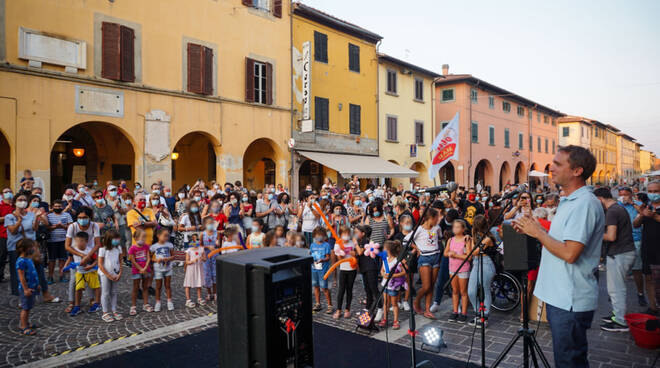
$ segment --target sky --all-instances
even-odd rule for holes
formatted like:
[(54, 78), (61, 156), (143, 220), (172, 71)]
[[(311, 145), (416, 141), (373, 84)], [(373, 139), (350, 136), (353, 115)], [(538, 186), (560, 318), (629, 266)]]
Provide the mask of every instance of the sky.
[(644, 148), (660, 154), (660, 20), (660, 0), (558, 0), (546, 1), (498, 0), (407, 0), (301, 0), (306, 4), (384, 36), (378, 50), (440, 74), (443, 64), (450, 64), (449, 73), (467, 73), (566, 114), (583, 116), (613, 125), (643, 144)]

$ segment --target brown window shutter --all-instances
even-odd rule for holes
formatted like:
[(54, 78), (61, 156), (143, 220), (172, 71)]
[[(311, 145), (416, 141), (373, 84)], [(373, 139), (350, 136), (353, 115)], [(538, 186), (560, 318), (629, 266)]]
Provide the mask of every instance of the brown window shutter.
[(242, 0), (242, 3), (243, 5), (252, 7), (254, 4), (253, 5), (253, 0)]
[(202, 46), (197, 44), (188, 43), (187, 58), (188, 65), (187, 76), (187, 88), (189, 92), (198, 93), (202, 93)]
[(282, 0), (273, 0), (273, 15), (276, 17), (281, 18), (282, 16)]
[(273, 92), (272, 88), (273, 84), (273, 67), (271, 63), (266, 63), (266, 104), (271, 105), (273, 104)]
[(254, 84), (254, 60), (250, 59), (251, 58), (246, 58), (246, 86), (245, 84), (246, 91), (245, 98), (246, 102), (254, 102), (255, 97)]
[(101, 76), (108, 79), (117, 80), (121, 80), (120, 61), (120, 28), (119, 24), (107, 22), (102, 22), (102, 65)]
[(203, 48), (204, 53), (203, 58), (203, 94), (208, 95), (213, 95), (213, 49), (206, 47)]
[(120, 27), (121, 45), (120, 49), (121, 63), (121, 80), (127, 82), (135, 82), (134, 51), (134, 30), (128, 27), (122, 26)]

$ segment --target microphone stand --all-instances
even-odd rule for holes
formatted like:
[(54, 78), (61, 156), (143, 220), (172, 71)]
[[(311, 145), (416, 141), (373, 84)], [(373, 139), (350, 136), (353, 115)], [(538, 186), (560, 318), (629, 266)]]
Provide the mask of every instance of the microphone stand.
[[(437, 193), (432, 193), (419, 221), (415, 226), (408, 240), (404, 239), (403, 243), (404, 243), (403, 249), (397, 260), (396, 264), (390, 268), (385, 284), (382, 286), (377, 298), (369, 311), (369, 316), (373, 316), (379, 304), (383, 297), (384, 292), (401, 261), (410, 257), (412, 248), (411, 244), (419, 227), (427, 212)], [(408, 301), (411, 307), (410, 310), (409, 327), (408, 334), (411, 339), (411, 367), (416, 368), (416, 360), (415, 337), (417, 334), (416, 329), (414, 304), (413, 303), (413, 286), (411, 281)], [(410, 270), (410, 267), (403, 267), (405, 268), (408, 280), (412, 280), (414, 275)], [(374, 318), (371, 317), (368, 328), (375, 329), (374, 325)], [(383, 312), (385, 317), (387, 315), (388, 311), (384, 310)]]
[[(478, 290), (477, 295), (479, 303), (479, 318), (482, 324), (481, 333), (481, 367), (486, 367), (485, 348), (485, 292), (483, 282), (483, 259), (484, 255), (482, 242), (486, 235), (487, 234), (482, 234), (471, 251), (457, 269), (461, 269), (473, 256), (476, 250), (479, 249), (481, 254), (482, 259), (479, 260), (479, 264), (477, 278), (477, 286)], [(492, 227), (502, 219), (505, 213), (514, 205), (511, 197), (502, 208), (496, 218), (490, 220), (487, 231), (489, 232)], [(443, 291), (447, 289), (457, 274), (457, 273), (450, 277), (443, 287)]]

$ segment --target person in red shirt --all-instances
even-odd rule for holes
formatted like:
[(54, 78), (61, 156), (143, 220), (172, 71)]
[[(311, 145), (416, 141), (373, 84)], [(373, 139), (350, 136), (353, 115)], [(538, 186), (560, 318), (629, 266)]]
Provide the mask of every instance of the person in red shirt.
[(8, 253), (7, 252), (7, 229), (4, 225), (4, 217), (9, 214), (13, 213), (15, 210), (13, 203), (13, 191), (9, 188), (2, 188), (2, 196), (0, 199), (0, 283), (4, 278), (4, 270), (7, 260)]

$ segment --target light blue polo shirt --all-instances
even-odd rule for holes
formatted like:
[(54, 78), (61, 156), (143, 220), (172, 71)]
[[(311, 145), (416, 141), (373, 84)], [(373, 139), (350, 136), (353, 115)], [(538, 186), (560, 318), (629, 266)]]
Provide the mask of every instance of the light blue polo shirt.
[(541, 300), (555, 307), (568, 311), (579, 312), (592, 311), (596, 309), (598, 304), (598, 284), (594, 274), (599, 262), (605, 223), (605, 217), (603, 208), (600, 202), (593, 194), (590, 187), (583, 186), (566, 197), (561, 198), (556, 214), (551, 224), (549, 235), (560, 241), (575, 241), (585, 245), (581, 254), (575, 263), (571, 264), (553, 255), (544, 247), (542, 253), (539, 273), (534, 295)]

